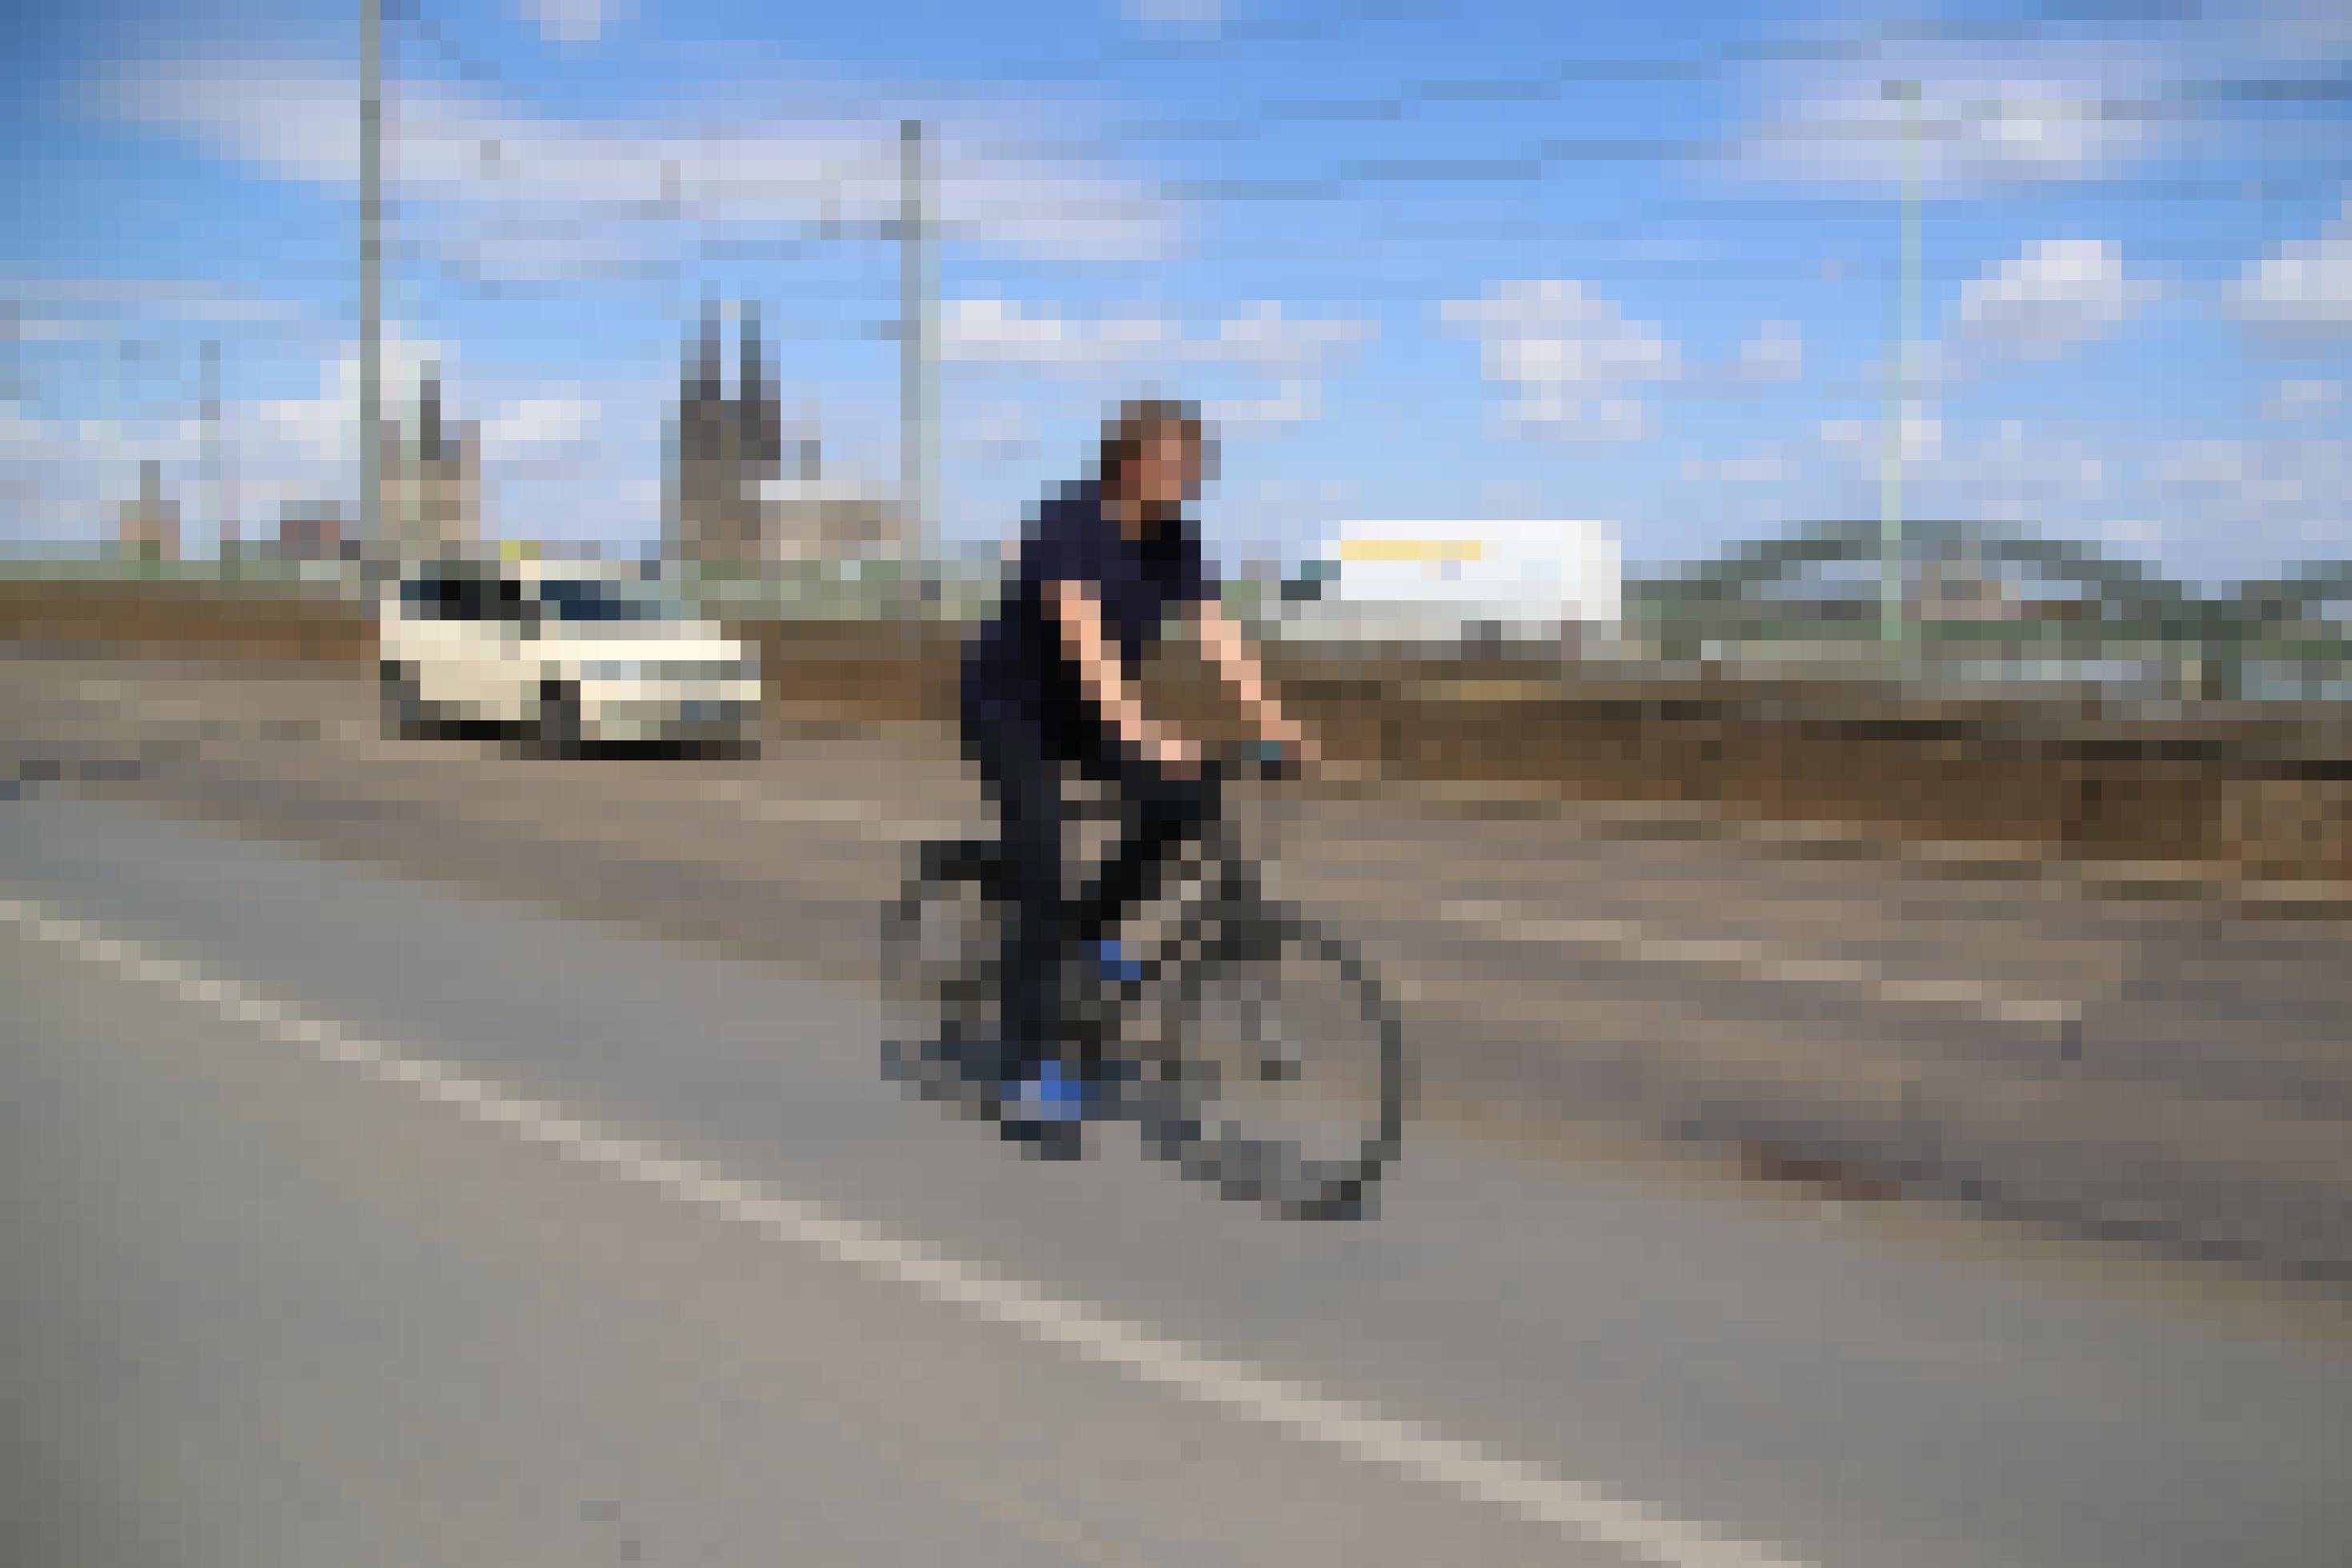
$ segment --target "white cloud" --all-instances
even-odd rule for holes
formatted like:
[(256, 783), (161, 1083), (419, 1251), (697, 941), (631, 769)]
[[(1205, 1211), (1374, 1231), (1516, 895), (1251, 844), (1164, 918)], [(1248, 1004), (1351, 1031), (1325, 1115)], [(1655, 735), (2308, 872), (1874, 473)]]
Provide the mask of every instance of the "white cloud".
[(2352, 444), (2324, 440), (2265, 441), (2210, 438), (2170, 444), (2153, 465), (2153, 480), (2161, 486), (2194, 488), (2203, 486), (2227, 487), (2256, 507), (2302, 504), (2319, 499), (2324, 491), (2341, 491)]
[(1293, 381), (1283, 383), (1278, 393), (1272, 398), (1213, 400), (1203, 404), (1202, 415), (1221, 437), (1245, 438), (1268, 434), (1278, 428), (1315, 422), (1320, 415), (1319, 387), (1314, 382)]
[[(347, 340), (320, 371), (320, 391), (312, 397), (261, 400), (223, 407), (224, 438), (240, 468), (256, 475), (290, 469), (318, 481), (357, 465), (360, 371), (358, 343)], [(485, 462), (491, 465), (545, 458), (576, 449), (600, 428), (603, 406), (570, 382), (524, 388), (491, 402), (480, 430)], [(467, 379), (451, 347), (431, 340), (408, 338), (395, 322), (387, 322), (382, 357), (383, 417), (390, 422), (411, 417), (428, 364), (438, 368), (446, 418), (464, 418), (467, 403)]]
[[(2340, 137), (2325, 117), (2283, 120), (2258, 108), (2271, 81), (2320, 78), (2352, 57), (2352, 30), (2340, 5), (2305, 0), (2241, 0), (2228, 6), (2162, 6), (2095, 18), (2085, 8), (2010, 33), (1864, 23), (1811, 30), (1825, 50), (1762, 60), (1744, 69), (1738, 83), (1751, 105), (1724, 165), (1735, 173), (1862, 193), (1893, 193), (1913, 169), (1929, 198), (1986, 194), (2023, 184), (2107, 178), (2160, 161), (2270, 162), (2307, 153), (2324, 158)], [(1898, 83), (1917, 84), (1916, 110), (1896, 95)]]
[[(224, 405), (223, 435), (241, 468), (258, 474), (278, 469), (319, 476), (358, 461), (359, 344), (347, 340), (320, 370), (318, 394), (308, 398), (269, 399)], [(415, 403), (426, 363), (439, 365), (445, 394), (455, 385), (457, 367), (451, 349), (435, 340), (408, 339), (396, 320), (385, 322), (381, 365), (383, 417), (394, 420)]]
[(683, 225), (660, 225), (639, 221), (550, 214), (496, 214), (445, 205), (409, 214), (403, 234), (459, 277), (479, 284), (498, 286), (576, 283), (663, 277), (684, 267), (690, 260), (695, 235)]
[[(1822, 422), (1817, 430), (1822, 448), (1842, 460), (1863, 465), (1874, 476), (1885, 456), (1887, 431), (1884, 421), (1837, 419)], [(1906, 465), (1932, 464), (1941, 455), (1943, 445), (1943, 422), (1913, 404), (1906, 408), (1900, 424), (1901, 456)]]
[(0, 452), (12, 461), (27, 461), (38, 455), (43, 447), (58, 438), (58, 433), (63, 427), (60, 422), (46, 422), (27, 417), (15, 404), (0, 404)]
[[(2012, 419), (1958, 433), (1937, 427), (1933, 441), (1917, 443), (1904, 473), (1904, 514), (2016, 524), (2053, 537), (2095, 538), (2138, 553), (2164, 552), (2163, 570), (2192, 576), (2257, 576), (2297, 559), (2342, 555), (2352, 528), (2352, 442), (2318, 439), (2153, 439), (2126, 424), (2058, 425)], [(1850, 515), (1874, 516), (1885, 431), (1868, 421), (1824, 422), (1821, 447), (1843, 482), (1823, 495), (1829, 505)]]
[(2352, 13), (2323, 0), (2242, 0), (2225, 10), (2232, 22), (2242, 30), (2266, 58), (2315, 65), (2340, 60), (2352, 54)]
[(1741, 346), (1734, 368), (1735, 378), (1746, 382), (1779, 382), (1797, 380), (1803, 371), (1803, 341), (1798, 324), (1786, 321), (1768, 321), (1761, 326), (1757, 336)]
[(2071, 430), (2031, 429), (2021, 421), (2005, 420), (1990, 436), (1960, 441), (1943, 462), (1922, 476), (1927, 497), (1956, 515), (2037, 523), (2089, 515), (2096, 517), (2121, 493), (2130, 464), (2124, 448), (2108, 436), (2096, 446)]
[(940, 315), (940, 352), (944, 361), (982, 364), (1014, 365), (1094, 374), (1107, 368), (1169, 359), (1178, 352), (1179, 334), (1172, 324), (1161, 319), (1137, 315), (1077, 322), (1047, 308), (1034, 308), (1002, 298), (974, 298), (943, 301)]
[(1498, 520), (1512, 520), (1547, 515), (1543, 486), (1538, 482), (1523, 479), (1486, 479), (1479, 486), (1481, 510), (1486, 517)]
[(482, 459), (487, 464), (540, 459), (577, 450), (595, 433), (601, 415), (601, 404), (583, 395), (576, 385), (562, 384), (550, 387), (538, 395), (511, 399), (500, 404), (480, 424)]
[[(387, 108), (387, 193), (408, 205), (438, 204), (446, 210), (412, 213), (436, 247), (491, 274), (524, 280), (575, 275), (579, 258), (566, 254), (566, 225), (583, 230), (571, 245), (633, 253), (622, 232), (631, 225), (705, 225), (741, 234), (795, 232), (815, 225), (880, 235), (900, 211), (900, 153), (897, 120), (866, 113), (828, 120), (736, 123), (713, 131), (682, 111), (673, 123), (562, 120), (433, 82), (405, 81)], [(223, 159), (276, 177), (346, 189), (357, 185), (360, 150), (353, 81), (323, 65), (265, 60), (179, 60), (130, 68), (97, 84), (91, 97), (101, 116), (184, 136)], [(1066, 162), (999, 150), (947, 127), (929, 147), (936, 220), (944, 235), (994, 251), (1064, 261), (1151, 259), (1173, 239), (1179, 210), (1141, 184)]]
[(2112, 242), (2059, 238), (2030, 244), (2021, 255), (1964, 285), (1957, 307), (1958, 338), (1974, 348), (2029, 360), (2048, 360), (2113, 330), (2162, 292), (2156, 283), (2126, 277), (2118, 249)]
[(57, 343), (107, 340), (116, 336), (114, 329), (91, 321), (25, 316), (17, 312), (8, 312), (5, 333), (0, 333), (0, 340), (26, 343)]
[(2234, 570), (2253, 574), (2313, 556), (2342, 557), (2352, 528), (2352, 442), (2320, 439), (2203, 439), (2161, 444), (2150, 452), (2147, 487), (2161, 511), (2178, 519), (2200, 542), (2231, 554)]
[(1760, 323), (1754, 335), (1741, 343), (1729, 358), (1720, 361), (1708, 361), (1684, 367), (1678, 378), (1685, 395), (1703, 398), (1752, 399), (1761, 388), (1801, 380), (1805, 361), (1804, 342), (1801, 327), (1793, 321), (1769, 320)]
[(1802, 475), (1802, 466), (1790, 452), (1776, 447), (1767, 447), (1738, 456), (1717, 460), (1695, 457), (1685, 458), (1680, 467), (1681, 477), (1686, 482), (1711, 484), (1744, 484), (1769, 485), (1791, 483)]
[(317, 317), (310, 308), (291, 300), (256, 295), (222, 283), (187, 279), (75, 279), (20, 277), (0, 280), (0, 319), (5, 319), (18, 341), (76, 341), (109, 339), (144, 321), (236, 327), (247, 330), (265, 327), (316, 325)]
[(1223, 0), (1122, 0), (1122, 14), (1131, 22), (1147, 25), (1205, 27), (1214, 27), (1223, 21)]
[(1272, 395), (1207, 399), (1202, 411), (1223, 435), (1247, 440), (1320, 418), (1320, 378), (1331, 355), (1373, 336), (1372, 323), (1354, 320), (1304, 320), (1288, 317), (1277, 302), (1260, 302), (1200, 333), (1188, 333), (1180, 323), (1143, 313), (1076, 319), (1053, 309), (991, 297), (945, 301), (940, 311), (940, 347), (943, 361), (976, 367), (1038, 373), (1082, 384), (1132, 383), (1138, 376), (1160, 376), (1179, 382), (1193, 368), (1272, 379)]
[[(1727, 74), (1741, 107), (1729, 139), (1705, 166), (1719, 177), (1794, 183), (1824, 194), (1877, 201), (1900, 193), (1912, 168), (1927, 201), (1997, 196), (2025, 185), (2128, 177), (2158, 168), (2191, 166), (2233, 183), (2247, 170), (2330, 162), (2343, 139), (2340, 119), (2323, 102), (2352, 60), (2352, 12), (2337, 0), (2233, 0), (2231, 5), (2072, 5), (1985, 28), (1951, 16), (1951, 6), (1908, 7), (1898, 18), (1839, 6), (1846, 20), (1798, 25), (1792, 49), (1767, 53)], [(1919, 83), (1916, 129), (1889, 84)]]
[[(1746, 125), (1731, 153), (1735, 167), (1762, 178), (1826, 185), (1899, 187), (1912, 170), (1927, 194), (1958, 193), (2021, 183), (2095, 177), (2157, 153), (2167, 145), (2166, 122), (2141, 108), (2160, 88), (2164, 75), (2157, 60), (2127, 47), (2084, 49), (2047, 47), (2028, 50), (1927, 48), (1837, 68), (1785, 69), (1769, 74), (1765, 109)], [(1889, 80), (1918, 83), (1916, 110), (1888, 95)]]
[(1854, 386), (1876, 389), (1895, 378), (1921, 396), (2014, 361), (2049, 361), (2114, 332), (2167, 293), (2164, 284), (2126, 272), (2119, 248), (2110, 241), (2053, 238), (2031, 243), (2015, 257), (1995, 264), (1964, 284), (1948, 312), (1945, 337), (1927, 337), (1910, 345), (1907, 354), (1866, 364)]
[(606, 24), (625, 14), (627, 0), (517, 0), (517, 9), (522, 18), (535, 24), (550, 40), (567, 43), (593, 43), (601, 35)]
[(1313, 371), (1331, 351), (1366, 341), (1374, 334), (1371, 322), (1344, 319), (1300, 320), (1287, 317), (1277, 301), (1259, 301), (1248, 313), (1221, 322), (1213, 342), (1192, 350), (1201, 358), (1248, 368), (1268, 374), (1297, 376)]
[(2343, 402), (2344, 383), (2338, 381), (2312, 379), (2287, 379), (2277, 382), (2266, 392), (2261, 407), (2262, 418), (2275, 422), (2289, 422), (2323, 417)]
[(1628, 393), (1645, 382), (1673, 381), (1681, 375), (1679, 350), (1654, 324), (1625, 319), (1618, 305), (1574, 280), (1533, 280), (1492, 284), (1479, 298), (1445, 300), (1441, 305), (1441, 319), (1481, 340), (1484, 377), (1517, 394), (1504, 406), (1503, 427), (1511, 434), (1546, 434), (1595, 440), (1638, 440), (1651, 433), (1650, 406)]
[(1327, 479), (1311, 482), (1263, 478), (1251, 486), (1231, 486), (1213, 503), (1217, 531), (1238, 544), (1243, 557), (1297, 547), (1311, 548), (1334, 524), (1362, 507), (1361, 486), (1352, 480)]
[(1301, 320), (1287, 317), (1278, 302), (1260, 301), (1244, 313), (1222, 321), (1207, 337), (1187, 336), (1180, 325), (1160, 317), (1133, 314), (1088, 319), (1067, 318), (1049, 307), (1032, 307), (1001, 298), (982, 297), (944, 301), (940, 317), (941, 354), (945, 360), (1065, 371), (1087, 375), (1140, 366), (1212, 364), (1293, 380), (1310, 378), (1334, 350), (1365, 341), (1373, 335), (1372, 323), (1354, 320)]
[(2352, 198), (2313, 240), (2284, 243), (2246, 268), (2231, 291), (2231, 300), (2237, 316), (2252, 326), (2293, 332), (2344, 333), (2352, 330)]
[[(537, 382), (512, 366), (467, 372), (444, 344), (407, 338), (390, 322), (383, 351), (384, 413), (388, 419), (410, 418), (425, 364), (441, 365), (447, 418), (462, 419), (479, 411), (486, 525), (527, 513), (535, 531), (565, 537), (607, 528), (622, 538), (648, 529), (659, 514), (630, 485), (658, 471), (658, 444), (632, 439), (632, 421), (613, 414), (666, 396), (669, 387), (618, 382), (589, 388), (564, 382)], [(0, 484), (24, 493), (21, 514), (0, 521), (0, 535), (89, 540), (105, 536), (117, 504), (134, 491), (140, 461), (159, 461), (166, 490), (179, 502), (189, 549), (208, 549), (215, 504), (205, 484), (207, 431), (184, 406), (163, 415), (123, 420), (32, 420), (13, 405), (0, 405)], [(320, 363), (314, 396), (224, 401), (217, 427), (225, 507), (248, 538), (265, 534), (286, 505), (329, 497), (349, 506), (358, 491), (358, 349), (348, 341)]]
[(623, 508), (637, 517), (647, 519), (660, 517), (665, 502), (665, 489), (662, 480), (648, 478), (624, 480), (615, 487), (617, 497)]
[(950, 417), (941, 439), (942, 455), (947, 460), (995, 465), (1034, 460), (1041, 451), (1041, 429), (1034, 409), (1018, 402), (1002, 401), (990, 404), (960, 406)]
[(2100, 523), (2098, 531), (2108, 542), (2132, 553), (2150, 555), (2168, 541), (2172, 532), (2161, 520), (2144, 517), (2118, 517)]
[(1939, 418), (1925, 413), (1915, 406), (1906, 410), (1900, 426), (1900, 444), (1902, 459), (1907, 464), (1933, 463), (1941, 455), (1943, 449), (1943, 423)]

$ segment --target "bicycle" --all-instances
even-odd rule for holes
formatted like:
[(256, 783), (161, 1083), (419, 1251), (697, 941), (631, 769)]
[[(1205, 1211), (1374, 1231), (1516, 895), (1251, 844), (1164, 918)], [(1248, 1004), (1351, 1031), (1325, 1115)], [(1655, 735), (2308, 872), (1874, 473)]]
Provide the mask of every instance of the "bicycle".
[[(1127, 926), (1156, 926), (1157, 936), (1127, 946), (1141, 953), (1140, 977), (1115, 977), (1074, 955), (1066, 990), (1070, 1046), (1097, 1052), (1106, 1117), (1137, 1122), (1148, 1150), (1234, 1198), (1266, 1202), (1307, 1218), (1354, 1216), (1400, 1151), (1410, 1070), (1398, 1011), (1371, 966), (1356, 949), (1269, 895), (1230, 818), (1209, 824), (1179, 852), (1167, 891)], [(1001, 848), (992, 840), (925, 842), (884, 922), (884, 954), (891, 974), (916, 986), (924, 999), (911, 1040), (885, 1040), (885, 1071), (929, 1100), (951, 1102), (970, 1116), (992, 1117), (1001, 1111), (993, 1075), (968, 1071), (964, 1048), (995, 1038), (990, 1020), (999, 1013), (999, 924), (1010, 913)], [(1286, 779), (1293, 770), (1257, 755), (1226, 749), (1203, 759), (1225, 781)]]

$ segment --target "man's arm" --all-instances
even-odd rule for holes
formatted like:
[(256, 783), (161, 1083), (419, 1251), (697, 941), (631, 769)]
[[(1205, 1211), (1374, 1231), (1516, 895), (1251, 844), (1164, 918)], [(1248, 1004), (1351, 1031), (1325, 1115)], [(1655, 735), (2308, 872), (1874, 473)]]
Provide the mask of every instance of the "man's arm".
[(1292, 745), (1305, 751), (1309, 746), (1302, 728), (1284, 713), (1277, 700), (1267, 688), (1259, 664), (1245, 645), (1240, 631), (1215, 599), (1203, 599), (1193, 607), (1192, 619), (1202, 650), (1251, 716), (1262, 737)]
[(1084, 686), (1121, 739), (1143, 755), (1167, 766), (1190, 767), (1197, 758), (1196, 749), (1147, 718), (1116, 648), (1105, 639), (1100, 609), (1088, 588), (1077, 582), (1058, 581), (1046, 584), (1044, 600), (1056, 622), (1062, 641), (1076, 666)]

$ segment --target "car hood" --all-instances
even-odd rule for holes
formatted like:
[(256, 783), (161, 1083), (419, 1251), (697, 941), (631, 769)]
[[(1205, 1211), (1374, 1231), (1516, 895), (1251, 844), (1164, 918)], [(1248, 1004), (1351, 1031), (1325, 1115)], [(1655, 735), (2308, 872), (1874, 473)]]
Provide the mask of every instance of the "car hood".
[(706, 628), (673, 627), (658, 631), (620, 632), (611, 627), (584, 628), (544, 632), (537, 642), (541, 653), (569, 662), (603, 661), (606, 662), (680, 663), (732, 662), (745, 658), (751, 651), (742, 641), (728, 638)]

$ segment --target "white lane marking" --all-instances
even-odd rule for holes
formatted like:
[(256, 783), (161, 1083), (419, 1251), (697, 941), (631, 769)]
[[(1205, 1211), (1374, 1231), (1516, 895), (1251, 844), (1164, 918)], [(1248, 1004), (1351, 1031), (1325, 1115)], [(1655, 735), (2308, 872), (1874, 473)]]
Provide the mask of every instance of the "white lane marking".
[(1558, 919), (1494, 902), (1452, 901), (1440, 904), (1440, 918), (1507, 942), (1544, 946), (1595, 947), (1643, 962), (1706, 968), (1780, 983), (1849, 989), (1891, 1003), (1957, 1009), (1991, 1020), (2032, 1027), (2057, 1027), (2077, 1020), (2084, 1011), (2081, 1002), (2023, 996), (1970, 978), (1894, 977), (1862, 959), (1813, 956), (1786, 946), (1745, 939), (1675, 937), (1641, 922), (1612, 919)]
[[(2084, 1000), (2030, 995), (2010, 987), (1963, 977), (1895, 977), (1867, 959), (1819, 956), (1789, 944), (1675, 936), (1648, 923), (1625, 920), (1558, 918), (1501, 902), (1459, 900), (1442, 903), (1435, 913), (1442, 923), (1510, 945), (1598, 949), (1642, 964), (1710, 970), (1779, 984), (1839, 989), (1895, 1005), (1952, 1010), (1994, 1022), (2038, 1030), (2060, 1030), (2082, 1020)], [(719, 780), (694, 787), (698, 798), (737, 808), (757, 821), (797, 826), (851, 829), (867, 840), (904, 843), (990, 831), (984, 826), (943, 819), (908, 820), (888, 802), (873, 798), (846, 800), (774, 792), (751, 780)], [(1635, 805), (1601, 810), (1586, 803), (1578, 808), (1588, 815), (1612, 814), (1628, 821), (1665, 820), (1671, 809)], [(346, 734), (363, 732), (373, 751), (404, 759), (415, 756), (414, 746), (393, 747), (371, 726), (350, 720)], [(1813, 824), (1752, 824), (1767, 834), (1793, 838), (1833, 836), (1840, 831)], [(178, 709), (200, 716), (200, 705), (169, 699), (143, 705), (162, 713)], [(83, 680), (81, 689), (120, 695), (121, 683)]]
[[(1507, 944), (1596, 948), (1643, 963), (1686, 968), (1706, 968), (1775, 983), (1843, 989), (1897, 1005), (1950, 1009), (1994, 1021), (2032, 1028), (2058, 1028), (2079, 1020), (2084, 1009), (2081, 1000), (2032, 996), (2003, 986), (1963, 977), (1895, 977), (1870, 960), (1814, 956), (1790, 945), (1742, 939), (1678, 937), (1649, 923), (1618, 919), (1562, 919), (1502, 902), (1458, 900), (1440, 903), (1435, 913), (1442, 922)], [(879, 801), (765, 795), (748, 784), (730, 783), (703, 786), (698, 792), (706, 799), (737, 807), (761, 821), (861, 829), (866, 837), (893, 841), (915, 841), (988, 829), (947, 821), (899, 820)]]
[(314, 1053), (553, 1149), (580, 1163), (647, 1186), (887, 1282), (915, 1287), (931, 1298), (1204, 1405), (1453, 1490), (1461, 1497), (1549, 1525), (1583, 1543), (1605, 1545), (1659, 1568), (1801, 1568), (1801, 1561), (1567, 1479), (1539, 1465), (1503, 1458), (1486, 1448), (1205, 1353), (1134, 1323), (1124, 1322), (812, 1204), (786, 1197), (641, 1141), (607, 1134), (544, 1103), (529, 1100), (446, 1066), (358, 1036), (180, 959), (161, 956), (31, 902), (0, 897), (0, 915), (31, 936)]
[(986, 831), (971, 823), (939, 818), (913, 820), (903, 815), (898, 806), (877, 799), (845, 800), (773, 793), (750, 783), (725, 781), (699, 786), (696, 791), (702, 799), (737, 808), (757, 821), (798, 825), (861, 829), (861, 836), (890, 841), (914, 841)]

